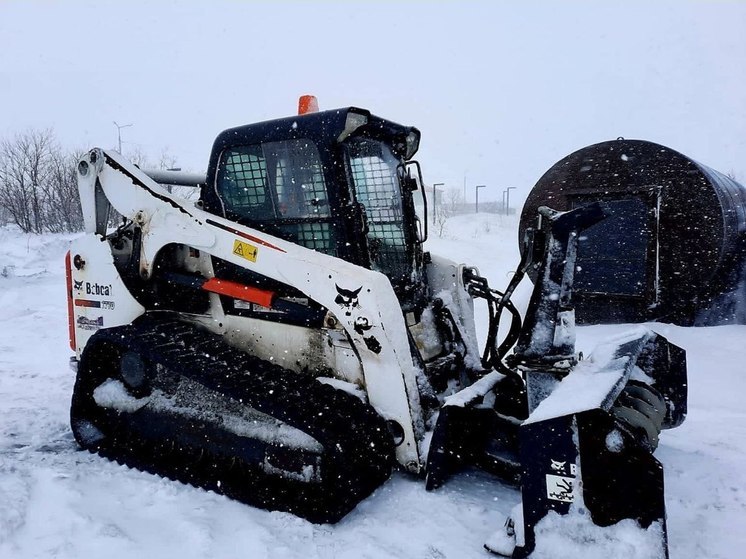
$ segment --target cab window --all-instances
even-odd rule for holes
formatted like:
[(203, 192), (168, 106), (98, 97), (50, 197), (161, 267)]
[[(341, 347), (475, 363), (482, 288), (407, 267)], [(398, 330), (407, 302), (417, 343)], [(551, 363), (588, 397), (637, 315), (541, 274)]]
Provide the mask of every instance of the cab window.
[(304, 139), (293, 140), (235, 147), (226, 150), (222, 155), (217, 178), (217, 191), (227, 213), (238, 219), (267, 220), (326, 217), (330, 215), (323, 172), (318, 151), (314, 143)]
[(222, 155), (218, 170), (216, 188), (223, 205), (226, 217), (235, 221), (253, 226), (307, 248), (337, 256), (337, 243), (333, 221), (331, 217), (322, 165), (317, 147), (309, 139), (292, 140), (234, 147), (226, 150)]

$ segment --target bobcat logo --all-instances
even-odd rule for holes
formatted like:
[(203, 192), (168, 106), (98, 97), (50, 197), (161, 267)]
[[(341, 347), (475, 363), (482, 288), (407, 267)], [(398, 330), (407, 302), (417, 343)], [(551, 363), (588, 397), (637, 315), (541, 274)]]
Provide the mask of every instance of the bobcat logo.
[(561, 462), (550, 459), (551, 461), (551, 469), (556, 472), (560, 472), (564, 470), (566, 462), (567, 461), (563, 461)]
[(83, 280), (79, 281), (75, 280), (73, 280), (74, 285), (74, 289), (78, 291), (82, 290), (83, 282)]
[(354, 328), (357, 333), (362, 335), (373, 327), (370, 325), (369, 320), (365, 317), (358, 317), (355, 321)]
[(349, 290), (342, 288), (335, 284), (336, 289), (338, 293), (337, 297), (335, 299), (335, 303), (339, 305), (343, 308), (346, 316), (351, 316), (352, 310), (354, 308), (359, 308), (358, 295), (362, 288), (362, 286), (356, 290)]

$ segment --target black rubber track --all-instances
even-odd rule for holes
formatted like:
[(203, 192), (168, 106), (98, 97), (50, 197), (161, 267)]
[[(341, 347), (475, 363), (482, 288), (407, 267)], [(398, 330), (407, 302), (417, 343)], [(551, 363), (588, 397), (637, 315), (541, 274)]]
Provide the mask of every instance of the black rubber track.
[[(145, 316), (130, 325), (100, 330), (90, 338), (81, 357), (71, 405), (71, 423), (76, 439), (84, 448), (126, 465), (219, 492), (246, 503), (268, 509), (288, 511), (318, 523), (336, 522), (389, 477), (394, 463), (394, 445), (385, 421), (368, 405), (351, 395), (228, 346), (220, 337), (180, 321)], [(171, 413), (155, 412), (146, 406), (132, 413), (99, 407), (93, 399), (93, 390), (108, 378), (121, 379), (119, 361), (125, 352), (136, 352), (149, 376), (165, 369), (172, 375), (185, 377), (233, 400), (275, 418), (312, 436), (324, 449), (320, 455), (301, 450), (290, 456), (288, 448), (237, 435), (213, 422)], [(282, 461), (304, 463), (311, 458), (317, 460), (320, 481), (306, 481), (268, 473), (258, 465), (269, 454)], [(82, 430), (93, 424), (103, 436), (95, 441)]]

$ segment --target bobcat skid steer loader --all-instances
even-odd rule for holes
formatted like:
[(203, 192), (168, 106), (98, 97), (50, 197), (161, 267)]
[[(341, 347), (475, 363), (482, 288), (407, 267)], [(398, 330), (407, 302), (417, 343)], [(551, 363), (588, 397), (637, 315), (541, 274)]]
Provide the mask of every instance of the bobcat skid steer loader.
[[(115, 152), (94, 149), (80, 159), (77, 170), (86, 231), (67, 255), (70, 339), (78, 371), (71, 406), (72, 431), (82, 448), (137, 468), (210, 489), (255, 506), (291, 512), (317, 523), (338, 521), (388, 478), (394, 466), (424, 477), (431, 490), (462, 466), (478, 466), (522, 487), (523, 513), (507, 521), (505, 538), (491, 549), (508, 556), (524, 557), (534, 548), (534, 526), (552, 510), (562, 514), (582, 504), (599, 526), (630, 518), (665, 529), (662, 468), (652, 455), (661, 429), (679, 425), (687, 411), (685, 353), (651, 331), (640, 330), (580, 362), (575, 352), (571, 291), (578, 232), (604, 216), (598, 204), (560, 214), (544, 208), (527, 241), (533, 244), (505, 294), (492, 289), (476, 270), (424, 251), (428, 221), (417, 217), (415, 196), (427, 210), (419, 165), (413, 159), (421, 134), (356, 107), (319, 112), (303, 97), (301, 115), (226, 130), (216, 138), (205, 177), (145, 173)], [(509, 298), (521, 276), (532, 267), (540, 273), (524, 325)], [(483, 356), (475, 336), (472, 299), (483, 296), (490, 310), (490, 331)], [(169, 192), (166, 183), (199, 187), (199, 202), (190, 202)], [(498, 342), (497, 326), (503, 310), (513, 315), (510, 331)], [(119, 227), (111, 227), (113, 210), (118, 213)]]

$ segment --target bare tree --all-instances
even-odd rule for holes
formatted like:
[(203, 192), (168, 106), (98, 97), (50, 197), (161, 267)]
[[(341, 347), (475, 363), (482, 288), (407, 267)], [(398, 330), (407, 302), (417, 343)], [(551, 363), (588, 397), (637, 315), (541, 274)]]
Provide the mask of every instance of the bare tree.
[(0, 142), (0, 205), (4, 214), (24, 232), (41, 233), (45, 231), (57, 232), (79, 230), (83, 224), (75, 174), (75, 157), (62, 151), (56, 142), (52, 130), (47, 130), (33, 130), (17, 135), (12, 139)]
[(45, 213), (45, 226), (51, 232), (77, 231), (83, 229), (83, 220), (77, 185), (76, 164), (82, 154), (81, 152), (63, 153), (60, 149), (56, 149), (52, 152), (49, 164), (50, 168), (49, 177), (43, 189)]
[(132, 151), (131, 149), (130, 155), (127, 156), (130, 162), (139, 168), (142, 169), (148, 168), (150, 165), (149, 159), (146, 153), (137, 145)]
[(178, 167), (178, 162), (176, 157), (169, 153), (168, 148), (163, 148), (160, 155), (159, 162), (159, 169), (164, 170), (174, 169)]
[[(82, 230), (83, 220), (77, 183), (76, 169), (81, 152), (63, 150), (58, 144), (51, 129), (32, 130), (9, 139), (0, 141), (0, 224), (15, 223), (22, 231), (35, 233), (77, 231)], [(129, 156), (130, 161), (143, 169), (151, 165), (147, 156), (138, 146)], [(177, 159), (165, 149), (161, 152), (157, 166), (163, 169), (175, 168)], [(122, 218), (112, 208), (109, 222), (114, 227)], [(183, 197), (192, 197), (194, 189), (190, 189), (189, 196), (184, 193)]]
[(16, 224), (25, 232), (41, 233), (44, 229), (42, 186), (48, 180), (49, 162), (54, 143), (52, 132), (48, 130), (32, 131), (18, 135), (12, 140), (7, 140), (0, 143), (0, 202), (6, 209)]
[(458, 209), (461, 207), (462, 201), (461, 193), (458, 189), (450, 188), (444, 191), (442, 202), (439, 206), (434, 218), (434, 224), (436, 233), (439, 237), (443, 237), (447, 229), (447, 223), (449, 218), (458, 213)]
[[(178, 164), (176, 158), (168, 152), (168, 148), (164, 148), (161, 152), (158, 169), (163, 170), (176, 169)], [(163, 185), (169, 193), (174, 192), (174, 185)]]
[(29, 208), (30, 188), (28, 179), (24, 171), (23, 158), (18, 156), (18, 149), (13, 142), (3, 141), (0, 145), (0, 204), (11, 221), (17, 224), (25, 233), (32, 229), (31, 218)]
[(445, 197), (443, 206), (447, 207), (451, 215), (457, 214), (463, 205), (464, 202), (461, 190), (456, 188), (450, 188), (445, 191)]
[(435, 214), (434, 219), (434, 226), (436, 233), (439, 237), (443, 237), (446, 231), (448, 218), (450, 217), (450, 213), (446, 206), (440, 206), (438, 213)]

